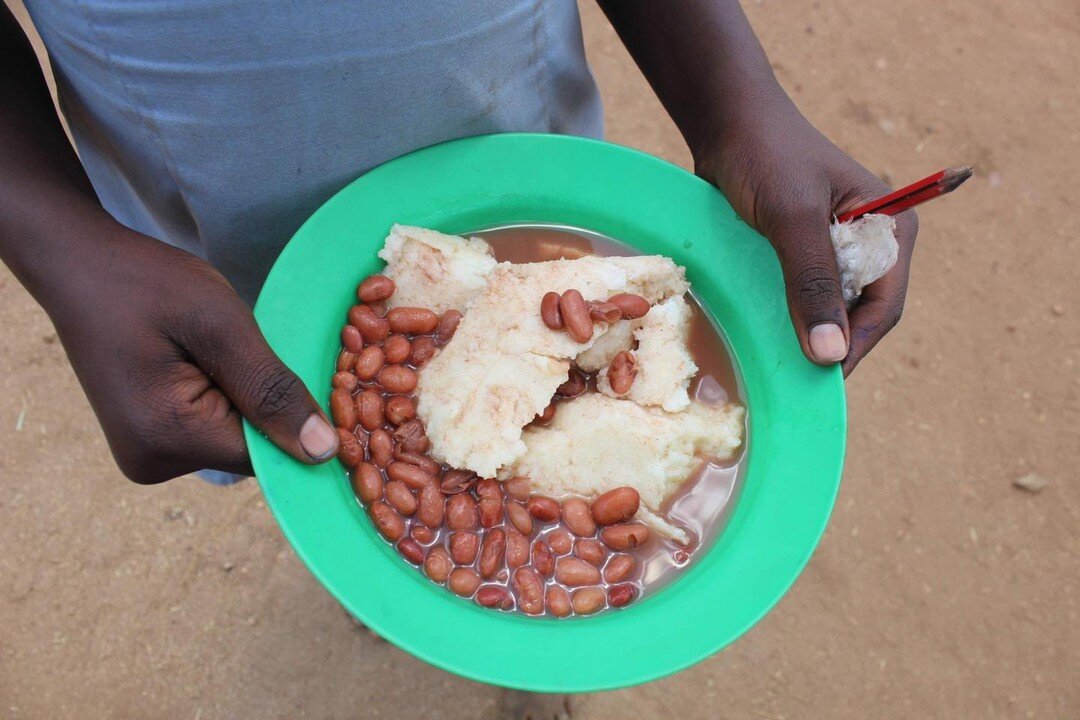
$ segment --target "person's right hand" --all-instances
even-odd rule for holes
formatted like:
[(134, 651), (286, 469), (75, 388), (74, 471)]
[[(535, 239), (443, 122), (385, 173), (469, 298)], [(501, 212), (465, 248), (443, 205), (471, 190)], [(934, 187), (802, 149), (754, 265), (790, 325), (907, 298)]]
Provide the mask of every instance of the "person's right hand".
[(336, 455), (338, 436), (303, 384), (275, 355), (261, 335), (251, 312), (223, 276), (202, 259), (119, 226), (116, 234), (100, 244), (101, 251), (66, 286), (59, 311), (53, 303), (52, 315), (60, 337), (104, 431), (120, 469), (135, 483), (156, 483), (203, 468), (251, 474), (251, 467), (240, 423), (243, 415), (286, 452), (305, 463), (319, 463)]

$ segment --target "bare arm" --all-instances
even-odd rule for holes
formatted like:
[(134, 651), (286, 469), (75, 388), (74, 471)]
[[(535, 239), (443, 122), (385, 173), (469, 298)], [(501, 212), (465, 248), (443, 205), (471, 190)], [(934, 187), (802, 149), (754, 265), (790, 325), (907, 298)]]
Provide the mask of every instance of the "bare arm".
[(775, 77), (767, 57), (737, 0), (676, 0), (672, 2), (622, 2), (618, 0), (600, 0), (600, 5), (683, 135), (692, 152), (704, 151), (729, 127), (739, 108), (752, 103), (777, 103), (790, 102)]
[(42, 272), (41, 267), (64, 267), (70, 258), (79, 261), (79, 243), (72, 241), (74, 228), (106, 226), (111, 220), (103, 210), (77, 157), (64, 134), (33, 50), (10, 11), (6, 9), (0, 16), (0, 107), (5, 108), (0, 116), (0, 254), (7, 265), (39, 301), (50, 295), (50, 280), (56, 281), (58, 273)]

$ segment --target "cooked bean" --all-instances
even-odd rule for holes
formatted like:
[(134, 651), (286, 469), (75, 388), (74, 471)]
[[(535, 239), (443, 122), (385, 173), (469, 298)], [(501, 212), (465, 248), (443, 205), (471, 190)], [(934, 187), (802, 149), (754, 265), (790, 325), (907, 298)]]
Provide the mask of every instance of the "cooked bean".
[(613, 323), (619, 320), (622, 316), (620, 308), (614, 304), (606, 301), (590, 301), (586, 303), (589, 313), (590, 319), (595, 322), (600, 322)]
[(494, 528), (487, 531), (484, 535), (481, 545), (478, 567), (481, 574), (484, 578), (491, 578), (502, 565), (505, 554), (505, 532), (500, 528)]
[(442, 547), (436, 546), (429, 551), (427, 557), (424, 562), (424, 573), (433, 581), (440, 584), (445, 582), (453, 566), (451, 559), (447, 551)]
[(371, 345), (361, 350), (358, 355), (355, 366), (355, 374), (361, 380), (366, 382), (374, 379), (384, 367), (385, 363), (385, 357), (382, 348), (376, 345)]
[(642, 317), (647, 314), (650, 308), (650, 304), (645, 298), (638, 295), (627, 293), (619, 293), (609, 298), (607, 301), (617, 306), (620, 310), (623, 318), (628, 319), (636, 319)]
[(379, 274), (375, 274), (368, 277), (360, 283), (357, 293), (360, 300), (365, 303), (373, 303), (383, 301), (391, 297), (395, 290), (395, 284), (392, 279), (384, 275)]
[(425, 336), (417, 338), (413, 340), (409, 359), (409, 363), (418, 368), (426, 364), (435, 355), (437, 350), (434, 339), (430, 337)]
[(350, 474), (351, 485), (357, 497), (365, 503), (371, 503), (383, 498), (383, 481), (381, 473), (374, 465), (368, 462), (361, 462)]
[(416, 406), (411, 398), (403, 395), (394, 395), (386, 399), (384, 409), (386, 419), (392, 424), (396, 426), (400, 425), (404, 422), (416, 417)]
[(596, 525), (591, 515), (589, 505), (583, 498), (571, 498), (564, 501), (561, 508), (563, 521), (570, 530), (578, 536), (587, 537), (593, 536), (596, 530)]
[(332, 391), (330, 398), (330, 406), (331, 416), (336, 426), (351, 431), (355, 428), (357, 421), (356, 407), (352, 396), (349, 391), (343, 388), (339, 388)]
[(561, 529), (557, 529), (547, 535), (546, 541), (556, 555), (564, 555), (571, 552), (573, 545), (573, 541), (569, 533)]
[(370, 432), (382, 427), (384, 420), (384, 401), (382, 395), (372, 390), (364, 390), (356, 396), (356, 404), (357, 418), (362, 426)]
[(426, 455), (407, 452), (399, 447), (394, 449), (393, 454), (394, 459), (416, 466), (434, 477), (438, 480), (442, 472), (442, 468), (440, 464)]
[(392, 480), (385, 485), (385, 494), (387, 503), (391, 505), (399, 513), (406, 516), (410, 516), (415, 513), (417, 506), (416, 498), (406, 485), (398, 480)]
[(405, 452), (426, 453), (430, 446), (423, 424), (419, 418), (414, 418), (403, 423), (393, 431), (393, 437)]
[(551, 577), (555, 571), (555, 557), (551, 550), (545, 541), (541, 539), (537, 539), (533, 544), (532, 549), (533, 565), (539, 573), (545, 577)]
[(572, 612), (571, 600), (569, 594), (564, 588), (557, 586), (552, 586), (547, 589), (546, 598), (547, 609), (556, 617), (566, 617)]
[(438, 527), (442, 524), (445, 513), (445, 498), (436, 484), (432, 482), (424, 485), (418, 493), (418, 501), (417, 518), (427, 526), (433, 528)]
[(486, 499), (497, 500), (501, 506), (504, 497), (502, 485), (503, 484), (492, 478), (486, 478), (478, 481), (475, 488), (476, 493), (479, 499)]
[(542, 320), (547, 327), (553, 330), (559, 330), (563, 328), (563, 322), (559, 306), (561, 295), (556, 292), (552, 291), (546, 293), (541, 300), (540, 312)]
[(389, 365), (382, 368), (378, 375), (379, 384), (387, 391), (391, 393), (410, 393), (417, 387), (418, 376), (415, 370), (404, 365)]
[(524, 506), (511, 500), (508, 500), (505, 508), (506, 514), (510, 522), (518, 531), (526, 536), (532, 535), (533, 523), (532, 518)]
[(476, 503), (470, 495), (462, 493), (451, 496), (446, 507), (446, 519), (448, 527), (452, 530), (474, 530), (478, 528), (479, 524), (478, 509)]
[(353, 433), (343, 428), (338, 427), (337, 430), (339, 438), (339, 444), (338, 457), (341, 463), (349, 468), (356, 467), (364, 458), (364, 451), (359, 441)]
[(442, 492), (447, 495), (452, 495), (464, 492), (470, 489), (474, 485), (477, 480), (477, 476), (474, 472), (465, 470), (451, 469), (444, 474), (440, 485)]
[(446, 344), (451, 340), (454, 335), (462, 317), (462, 313), (455, 309), (451, 309), (446, 311), (440, 319), (435, 330), (434, 338), (436, 345), (441, 346)]
[(374, 302), (367, 305), (379, 318), (384, 318), (388, 311), (388, 305), (384, 300), (379, 302)]
[(580, 292), (574, 288), (563, 293), (559, 301), (559, 310), (567, 332), (575, 342), (582, 343), (589, 341), (593, 334), (593, 325), (589, 315), (588, 309)]
[(628, 393), (637, 375), (635, 356), (628, 351), (623, 350), (616, 354), (610, 363), (608, 370), (608, 380), (612, 391), (619, 396)]
[(544, 609), (544, 583), (534, 569), (527, 567), (519, 567), (513, 572), (512, 583), (517, 595), (519, 607), (527, 614), (541, 614)]
[(648, 539), (649, 532), (647, 527), (639, 523), (629, 523), (625, 524), (613, 525), (602, 529), (600, 535), (601, 540), (614, 550), (625, 550), (638, 547)]
[(504, 491), (511, 497), (517, 500), (524, 502), (529, 499), (531, 491), (531, 484), (530, 479), (526, 476), (519, 476), (507, 480), (504, 484)]
[(470, 597), (477, 589), (481, 583), (481, 578), (475, 571), (470, 568), (459, 567), (450, 572), (448, 580), (448, 585), (452, 592), (462, 597)]
[(640, 504), (640, 496), (637, 490), (631, 487), (619, 487), (603, 493), (593, 501), (591, 508), (591, 515), (598, 525), (606, 526), (624, 522), (630, 519), (638, 511)]
[(578, 372), (574, 370), (570, 370), (568, 380), (556, 388), (555, 395), (558, 397), (567, 399), (576, 397), (584, 393), (587, 389), (587, 383), (584, 377)]
[(409, 562), (418, 565), (422, 564), (425, 558), (425, 549), (415, 540), (411, 538), (403, 538), (397, 542), (397, 548), (400, 554)]
[(405, 362), (409, 357), (412, 347), (408, 339), (404, 336), (397, 334), (393, 334), (388, 337), (382, 347), (387, 362), (393, 364), (399, 364)]
[(580, 539), (576, 542), (574, 551), (576, 556), (595, 566), (600, 567), (603, 563), (606, 555), (606, 551), (600, 542), (592, 539)]
[(613, 608), (623, 607), (629, 603), (634, 597), (636, 593), (636, 589), (634, 585), (627, 583), (628, 584), (614, 585), (608, 589), (608, 599), (609, 605)]
[(613, 556), (604, 569), (603, 574), (605, 580), (609, 583), (617, 583), (627, 578), (633, 570), (636, 564), (634, 559), (631, 555), (623, 554), (618, 554)]
[(350, 352), (355, 353), (360, 353), (364, 347), (364, 343), (363, 338), (360, 332), (356, 327), (347, 324), (342, 328), (341, 335), (341, 339), (343, 347)]
[(506, 543), (506, 562), (508, 567), (512, 569), (525, 564), (529, 559), (529, 542), (526, 536), (513, 527), (505, 527)]
[(481, 527), (490, 528), (501, 523), (503, 518), (503, 495), (499, 481), (487, 478), (479, 481), (476, 486), (476, 493), (479, 498), (479, 510)]
[(424, 335), (432, 333), (437, 327), (439, 320), (438, 316), (430, 309), (414, 307), (395, 307), (388, 312), (386, 318), (392, 331), (396, 333), (408, 335)]
[(554, 402), (546, 406), (543, 411), (535, 416), (533, 422), (541, 426), (545, 426), (551, 423), (554, 418), (556, 410), (556, 406)]
[(601, 609), (604, 603), (604, 594), (601, 589), (594, 587), (588, 587), (575, 591), (573, 595), (572, 606), (575, 613), (582, 615), (591, 614)]
[[(424, 525), (413, 525), (410, 530), (410, 536), (419, 543), (423, 545), (429, 545), (435, 540), (436, 534), (432, 528)], [(418, 516), (419, 518), (419, 509)]]
[(459, 531), (450, 534), (449, 541), (450, 555), (458, 565), (471, 565), (476, 558), (480, 547), (480, 537), (476, 534), (471, 532)]
[(542, 496), (532, 496), (526, 502), (526, 508), (533, 517), (544, 522), (551, 522), (557, 520), (560, 514), (560, 510), (558, 502), (548, 497)]
[(558, 559), (556, 564), (555, 575), (556, 580), (564, 585), (574, 587), (598, 584), (601, 580), (601, 573), (596, 567), (578, 558), (571, 556), (566, 556)]
[(380, 428), (371, 433), (369, 441), (369, 452), (372, 463), (380, 468), (386, 468), (392, 460), (393, 442), (389, 434), (384, 430)]
[(371, 307), (363, 304), (351, 306), (347, 314), (348, 323), (359, 329), (359, 324), (361, 321), (360, 315), (372, 312), (371, 311)]
[(391, 506), (380, 501), (371, 504), (368, 511), (373, 523), (378, 531), (387, 539), (393, 542), (400, 540), (404, 536), (405, 528), (403, 519)]
[(367, 343), (381, 343), (386, 339), (390, 331), (387, 319), (378, 316), (372, 308), (365, 305), (359, 305), (352, 308), (349, 313), (349, 323), (357, 328)]
[(479, 588), (476, 593), (475, 600), (478, 604), (484, 607), (506, 610), (511, 609), (514, 603), (510, 592), (504, 587), (497, 585), (487, 585)]
[(339, 354), (336, 363), (336, 372), (351, 372), (354, 366), (356, 355), (344, 349)]
[(435, 484), (437, 481), (436, 477), (426, 472), (418, 466), (409, 463), (398, 461), (394, 461), (389, 463), (386, 469), (386, 474), (389, 479), (398, 481), (410, 488), (415, 490), (419, 490), (429, 483)]
[(351, 393), (356, 390), (358, 383), (358, 379), (352, 372), (346, 371), (341, 371), (334, 374), (331, 384), (333, 389), (343, 389)]

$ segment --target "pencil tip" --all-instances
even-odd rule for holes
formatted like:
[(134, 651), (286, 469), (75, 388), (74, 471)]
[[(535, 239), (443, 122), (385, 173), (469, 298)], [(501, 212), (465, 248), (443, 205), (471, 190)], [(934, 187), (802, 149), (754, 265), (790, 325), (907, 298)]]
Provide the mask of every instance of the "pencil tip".
[(954, 190), (972, 176), (973, 172), (972, 166), (963, 166), (946, 170), (941, 182), (946, 192), (950, 192)]

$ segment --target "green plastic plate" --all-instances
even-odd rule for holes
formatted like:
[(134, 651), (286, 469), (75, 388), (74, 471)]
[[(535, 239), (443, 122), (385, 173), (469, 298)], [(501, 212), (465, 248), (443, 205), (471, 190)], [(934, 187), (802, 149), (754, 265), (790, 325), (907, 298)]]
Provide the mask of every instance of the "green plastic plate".
[(311, 571), (350, 612), (381, 636), (429, 663), (475, 680), (534, 691), (589, 692), (641, 683), (681, 670), (713, 654), (745, 632), (777, 602), (805, 565), (825, 528), (839, 486), (846, 432), (844, 389), (839, 368), (818, 368), (804, 359), (788, 317), (779, 267), (769, 244), (738, 219), (720, 193), (700, 179), (659, 159), (617, 145), (566, 136), (509, 134), (459, 140), (417, 151), (373, 170), (336, 194), (300, 228), (273, 266), (254, 312), (271, 346), (326, 407), (341, 329), (359, 280), (383, 267), (376, 256), (393, 222), (457, 233), (516, 223), (555, 223), (595, 231), (684, 265), (695, 292), (723, 329), (742, 377), (749, 408), (749, 456), (743, 488), (728, 526), (714, 545), (674, 582), (654, 595), (618, 611), (568, 620), (536, 619), (484, 609), (432, 584), (381, 540), (353, 496), (338, 461), (314, 467), (295, 462), (248, 425), (245, 429), (256, 475), (283, 532)]

